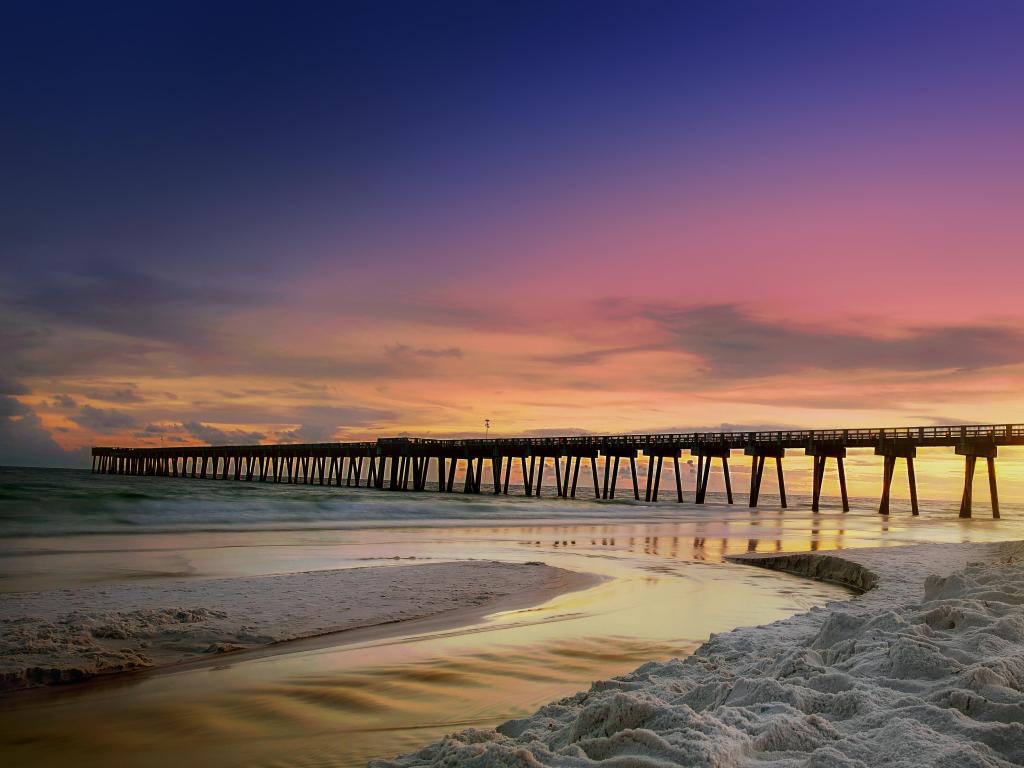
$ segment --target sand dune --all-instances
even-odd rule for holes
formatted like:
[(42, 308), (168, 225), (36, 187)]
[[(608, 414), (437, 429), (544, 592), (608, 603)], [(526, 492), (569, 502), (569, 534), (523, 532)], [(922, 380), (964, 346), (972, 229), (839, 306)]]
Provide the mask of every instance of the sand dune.
[(495, 731), (466, 730), (400, 759), (372, 761), (373, 768), (410, 768), (414, 766), (600, 766), (637, 768), (673, 766), (878, 766), (1007, 766), (1024, 764), (1024, 542), (1005, 544), (929, 545), (844, 551), (825, 555), (749, 556), (754, 563), (834, 580), (869, 589), (865, 594), (762, 627), (744, 628), (713, 637), (685, 660), (646, 664), (627, 676), (594, 684), (589, 691), (546, 706), (529, 718), (507, 722)]

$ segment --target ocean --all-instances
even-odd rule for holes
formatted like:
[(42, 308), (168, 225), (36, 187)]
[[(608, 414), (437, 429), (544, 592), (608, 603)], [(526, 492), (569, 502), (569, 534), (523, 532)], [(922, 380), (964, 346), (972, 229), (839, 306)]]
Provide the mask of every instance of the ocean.
[(851, 594), (843, 588), (725, 562), (726, 554), (895, 545), (917, 542), (1022, 539), (1021, 510), (1004, 504), (1004, 519), (957, 520), (954, 504), (926, 503), (919, 519), (897, 503), (888, 518), (877, 515), (877, 499), (855, 499), (849, 514), (829, 505), (813, 514), (805, 497), (791, 495), (788, 511), (766, 494), (757, 510), (712, 495), (708, 505), (557, 499), (514, 496), (417, 493), (172, 478), (111, 477), (81, 471), (2, 468), (0, 472), (0, 593), (246, 576), (460, 560), (536, 561), (604, 577), (597, 587), (560, 596), (543, 605), (489, 616), (468, 626), (352, 644), (342, 635), (269, 653), (229, 656), (209, 664), (147, 672), (93, 683), (6, 695), (0, 718), (0, 759), (11, 765), (107, 765), (113, 757), (124, 766), (196, 765), (355, 766), (372, 757), (399, 754), (463, 727), (491, 727), (650, 660), (687, 655), (712, 633), (774, 621)]

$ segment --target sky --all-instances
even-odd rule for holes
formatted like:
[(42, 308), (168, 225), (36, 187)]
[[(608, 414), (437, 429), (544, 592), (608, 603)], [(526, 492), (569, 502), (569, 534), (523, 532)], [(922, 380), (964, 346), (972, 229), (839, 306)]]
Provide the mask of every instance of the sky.
[(479, 435), (490, 418), (492, 435), (1021, 422), (1024, 418), (1024, 4), (1010, 1), (650, 2), (378, 2), (360, 3), (6, 3), (0, 21), (0, 464), (82, 465), (89, 446), (349, 440), (391, 435)]

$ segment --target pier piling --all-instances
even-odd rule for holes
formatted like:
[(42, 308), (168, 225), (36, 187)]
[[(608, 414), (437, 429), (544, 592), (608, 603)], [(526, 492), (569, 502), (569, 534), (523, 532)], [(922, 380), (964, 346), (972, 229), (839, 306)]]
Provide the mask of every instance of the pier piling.
[(813, 456), (812, 507), (812, 511), (819, 511), (824, 476), (828, 459), (832, 457), (836, 460), (843, 512), (849, 512), (849, 500), (846, 482), (844, 460), (846, 456), (846, 447), (844, 443), (829, 441), (830, 442), (810, 443), (806, 449), (807, 455)]
[(695, 493), (695, 503), (700, 504), (705, 503), (711, 468), (713, 458), (720, 458), (728, 504), (734, 504), (728, 459), (731, 454), (731, 449), (723, 442), (698, 444), (690, 452), (698, 458), (697, 475), (697, 485)]
[(785, 508), (787, 506), (782, 465), (782, 459), (785, 455), (785, 449), (778, 445), (754, 445), (745, 446), (744, 453), (752, 458), (750, 488), (748, 503), (750, 507), (758, 506), (766, 458), (774, 458), (776, 462), (781, 506)]
[(959, 518), (972, 518), (973, 481), (978, 457), (985, 458), (988, 471), (992, 515), (993, 519), (999, 519), (1000, 513), (995, 468), (995, 459), (997, 455), (997, 447), (992, 437), (985, 439), (964, 440), (955, 448), (956, 454), (965, 456), (965, 479)]

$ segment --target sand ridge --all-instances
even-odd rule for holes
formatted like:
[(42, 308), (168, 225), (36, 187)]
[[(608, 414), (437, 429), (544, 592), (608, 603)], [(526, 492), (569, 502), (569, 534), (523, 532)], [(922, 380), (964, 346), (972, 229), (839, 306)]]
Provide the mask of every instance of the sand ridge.
[(580, 575), (539, 563), (518, 564), (488, 561), (463, 561), (377, 566), (250, 577), (172, 580), (161, 584), (137, 583), (6, 594), (0, 602), (0, 688), (12, 689), (81, 680), (107, 674), (142, 669), (285, 641), (454, 613), (472, 607), (501, 606), (502, 600), (517, 595), (540, 603), (555, 593), (579, 588), (586, 579), (572, 578)]
[(473, 730), (457, 733), (404, 758), (371, 761), (372, 768), (535, 766), (650, 768), (669, 766), (844, 766), (1010, 766), (1024, 763), (1024, 542), (993, 544), (931, 544), (800, 555), (751, 555), (755, 564), (799, 572), (869, 590), (849, 601), (835, 602), (776, 623), (715, 635), (688, 659), (647, 663), (625, 677), (595, 683), (590, 690), (545, 706), (531, 717), (506, 723), (494, 731)]

